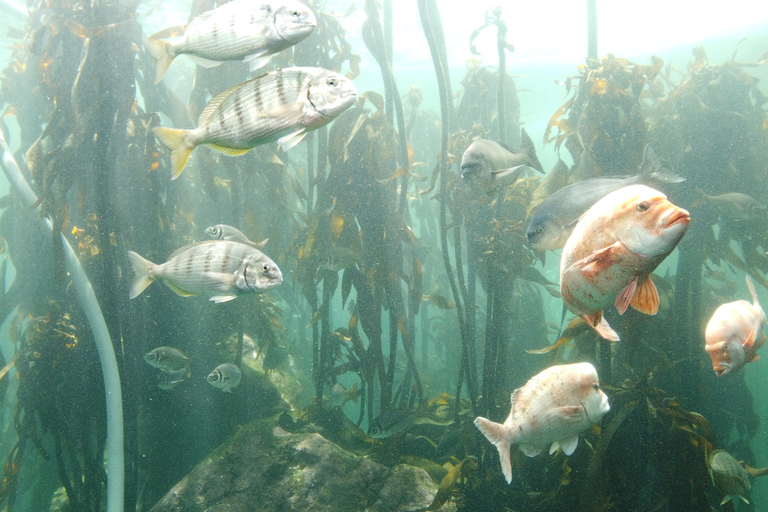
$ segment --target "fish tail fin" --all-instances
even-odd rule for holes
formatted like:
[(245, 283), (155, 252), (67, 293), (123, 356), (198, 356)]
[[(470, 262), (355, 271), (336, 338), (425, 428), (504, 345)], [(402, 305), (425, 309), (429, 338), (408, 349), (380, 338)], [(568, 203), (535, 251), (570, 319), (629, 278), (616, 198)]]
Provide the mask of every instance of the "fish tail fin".
[(495, 445), (499, 453), (501, 464), (503, 474), (508, 484), (511, 483), (512, 477), (510, 451), (511, 447), (510, 436), (505, 426), (501, 424), (493, 422), (483, 417), (477, 417), (474, 422), (476, 426), (480, 431), (491, 443)]
[(543, 167), (537, 157), (535, 147), (533, 142), (527, 133), (524, 128), (521, 128), (521, 152), (527, 154), (530, 159), (532, 163), (532, 167), (538, 171), (543, 174), (544, 172)]
[(669, 183), (678, 183), (686, 180), (686, 178), (678, 175), (670, 170), (665, 168), (656, 154), (648, 143), (644, 149), (643, 158), (640, 169), (640, 175), (644, 184), (651, 185), (655, 185)]
[(144, 40), (144, 46), (150, 54), (155, 60), (155, 84), (161, 82), (164, 75), (176, 56), (171, 53), (171, 45), (169, 42), (157, 39), (148, 38)]
[(133, 299), (142, 293), (145, 288), (151, 284), (154, 280), (150, 274), (150, 270), (155, 264), (132, 251), (127, 251), (128, 259), (134, 274), (134, 279), (131, 285), (130, 292), (130, 298)]
[(188, 143), (185, 139), (185, 134), (190, 131), (159, 126), (153, 129), (154, 134), (171, 152), (172, 179), (176, 179), (180, 175), (184, 168), (191, 153), (195, 146)]

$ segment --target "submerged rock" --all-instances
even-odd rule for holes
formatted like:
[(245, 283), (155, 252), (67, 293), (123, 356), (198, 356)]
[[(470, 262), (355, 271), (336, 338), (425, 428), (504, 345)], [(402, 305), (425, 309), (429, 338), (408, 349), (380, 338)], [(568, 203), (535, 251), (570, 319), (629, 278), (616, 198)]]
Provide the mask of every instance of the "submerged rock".
[[(219, 447), (170, 490), (153, 508), (151, 512), (241, 512), (261, 510), (281, 510), (344, 511), (356, 510), (381, 511), (413, 511), (430, 507), (438, 487), (423, 469), (406, 465), (400, 465), (390, 468), (347, 451), (316, 433), (289, 433), (276, 425), (275, 418), (257, 421), (241, 428), (231, 439)], [(438, 510), (444, 511), (455, 510), (455, 506), (450, 502)]]

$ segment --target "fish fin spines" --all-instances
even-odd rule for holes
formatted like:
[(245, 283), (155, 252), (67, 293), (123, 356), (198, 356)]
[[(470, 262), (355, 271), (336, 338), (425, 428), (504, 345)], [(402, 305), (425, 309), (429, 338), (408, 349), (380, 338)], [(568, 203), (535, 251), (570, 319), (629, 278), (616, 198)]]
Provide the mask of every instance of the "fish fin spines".
[(583, 317), (588, 324), (603, 338), (610, 341), (619, 341), (620, 339), (619, 335), (613, 330), (603, 316), (602, 310), (591, 315), (583, 315)]
[(239, 84), (224, 91), (223, 91), (212, 98), (204, 108), (198, 117), (197, 126), (202, 126), (209, 119), (212, 114), (227, 98), (244, 84)]
[(747, 336), (744, 342), (742, 344), (743, 349), (751, 349), (755, 346), (757, 334), (762, 324), (757, 323), (752, 329)]
[(640, 171), (641, 180), (644, 184), (651, 185), (655, 185), (667, 183), (677, 183), (686, 181), (686, 178), (678, 175), (670, 170), (665, 168), (653, 149), (648, 143), (644, 150)]
[(159, 126), (153, 129), (154, 134), (171, 152), (172, 179), (176, 179), (180, 175), (184, 168), (194, 147), (185, 141), (185, 135), (189, 131)]
[(585, 275), (592, 275), (604, 270), (620, 260), (620, 255), (617, 250), (620, 250), (623, 244), (618, 241), (615, 243), (595, 251), (591, 254), (573, 263), (566, 271), (567, 272), (573, 269)]
[(644, 314), (653, 315), (657, 314), (659, 305), (659, 297), (657, 289), (649, 276), (643, 283), (636, 287), (636, 289), (632, 298), (630, 304), (634, 309)]
[(558, 444), (565, 454), (569, 456), (573, 454), (578, 445), (579, 439), (579, 435), (578, 434), (566, 439), (558, 441)]
[(130, 290), (130, 298), (132, 299), (141, 294), (146, 287), (154, 281), (150, 273), (150, 270), (155, 264), (132, 251), (127, 251), (127, 256), (130, 264), (133, 271), (134, 277)]
[(282, 151), (286, 152), (297, 145), (303, 140), (307, 133), (306, 128), (302, 128), (294, 132), (288, 134), (282, 137), (278, 140), (278, 144)]
[(509, 434), (504, 425), (493, 422), (483, 417), (477, 417), (474, 422), (476, 426), (481, 432), (491, 443), (495, 445), (499, 453), (503, 473), (507, 483), (511, 483), (512, 477), (510, 451), (511, 447)]
[(154, 83), (157, 84), (161, 82), (164, 75), (176, 56), (171, 53), (171, 44), (167, 41), (149, 38), (144, 40), (144, 45), (147, 50), (155, 61), (155, 79)]
[(759, 307), (760, 307), (760, 305), (756, 291), (753, 283), (752, 280), (749, 275), (746, 275), (746, 282), (751, 295), (753, 300), (753, 305)]
[(615, 300), (615, 305), (620, 315), (623, 315), (629, 306), (635, 294), (637, 287), (638, 279), (636, 275), (635, 278), (625, 287), (620, 291)]
[(543, 450), (542, 448), (529, 445), (519, 445), (520, 450), (527, 456), (532, 458), (538, 456)]

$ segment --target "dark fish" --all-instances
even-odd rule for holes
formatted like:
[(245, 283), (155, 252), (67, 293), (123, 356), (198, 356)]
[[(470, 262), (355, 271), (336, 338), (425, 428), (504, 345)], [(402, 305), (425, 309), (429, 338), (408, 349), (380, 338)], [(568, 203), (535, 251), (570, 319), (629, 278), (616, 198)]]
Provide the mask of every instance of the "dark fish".
[(164, 391), (170, 391), (172, 390), (188, 377), (189, 370), (185, 367), (180, 370), (162, 370), (157, 377), (157, 386)]
[(153, 129), (153, 133), (171, 152), (171, 165), (174, 179), (180, 175), (193, 149), (200, 144), (205, 144), (230, 156), (242, 155), (257, 146), (276, 141), (284, 152), (298, 144), (311, 131), (329, 123), (353, 104), (357, 95), (355, 87), (349, 79), (335, 72), (315, 67), (296, 67), (277, 70), (248, 81), (220, 93), (211, 100), (199, 116), (196, 129), (190, 130), (175, 129), (161, 126)]
[(235, 0), (198, 15), (189, 24), (180, 39), (173, 43), (153, 38), (144, 40), (145, 47), (156, 61), (155, 72), (155, 83), (159, 83), (175, 57), (184, 53), (203, 67), (215, 67), (224, 61), (241, 60), (249, 63), (251, 72), (265, 65), (272, 55), (298, 43), (310, 35), (316, 27), (316, 16), (306, 5), (294, 0), (259, 1), (255, 0)]
[(724, 496), (721, 502), (722, 505), (731, 500), (737, 498), (741, 498), (746, 504), (750, 503), (744, 495), (748, 495), (751, 489), (751, 483), (747, 472), (743, 466), (731, 455), (727, 452), (722, 450), (714, 450), (706, 458), (707, 467), (713, 483)]
[(190, 366), (190, 359), (181, 351), (173, 347), (163, 346), (152, 350), (144, 356), (145, 361), (152, 366), (165, 371), (182, 371), (188, 374)]
[(383, 412), (375, 418), (373, 422), (369, 427), (367, 434), (370, 438), (379, 439), (386, 438), (404, 431), (411, 426), (417, 416), (415, 411), (407, 409), (390, 409)]
[(470, 187), (481, 192), (491, 193), (499, 188), (514, 183), (526, 171), (532, 168), (541, 173), (544, 172), (535, 152), (535, 148), (532, 141), (525, 131), (521, 129), (522, 144), (520, 152), (515, 152), (497, 142), (487, 139), (479, 139), (470, 144), (463, 155), (461, 163), (462, 177)]
[(533, 212), (527, 230), (528, 245), (537, 250), (554, 250), (563, 248), (577, 221), (590, 207), (607, 194), (624, 187), (636, 184), (644, 184), (652, 187), (667, 183), (676, 183), (686, 180), (663, 167), (651, 147), (646, 145), (639, 174), (629, 177), (617, 177), (595, 178), (572, 184), (557, 191), (542, 202)]

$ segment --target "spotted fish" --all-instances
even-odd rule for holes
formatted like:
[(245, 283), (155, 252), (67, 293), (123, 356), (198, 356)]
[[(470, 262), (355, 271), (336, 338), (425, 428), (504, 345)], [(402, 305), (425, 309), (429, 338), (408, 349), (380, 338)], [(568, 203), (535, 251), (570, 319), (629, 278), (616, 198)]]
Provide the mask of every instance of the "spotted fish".
[(275, 263), (262, 252), (248, 245), (231, 241), (207, 241), (182, 248), (172, 254), (168, 261), (158, 265), (149, 261), (132, 251), (127, 252), (134, 274), (134, 279), (130, 292), (131, 298), (135, 298), (150, 284), (157, 279), (163, 279), (172, 290), (181, 296), (203, 295), (218, 303), (229, 301), (244, 293), (262, 292), (280, 285), (283, 279), (281, 271)]
[(170, 151), (173, 179), (177, 178), (185, 166), (191, 152), (197, 145), (205, 144), (230, 156), (242, 155), (254, 147), (276, 141), (284, 152), (298, 144), (308, 132), (329, 123), (352, 105), (356, 97), (356, 89), (350, 80), (340, 74), (320, 68), (306, 67), (293, 67), (271, 72), (222, 92), (211, 100), (201, 113), (195, 129), (187, 130), (157, 127), (152, 130), (155, 135)]
[(316, 16), (306, 5), (294, 0), (259, 1), (249, 0), (235, 0), (198, 15), (190, 22), (181, 38), (174, 43), (152, 38), (146, 39), (143, 44), (155, 60), (155, 83), (159, 83), (175, 57), (184, 53), (201, 66), (212, 67), (227, 61), (241, 60), (249, 63), (251, 72), (264, 66), (272, 55), (296, 44), (310, 35), (316, 27)]

